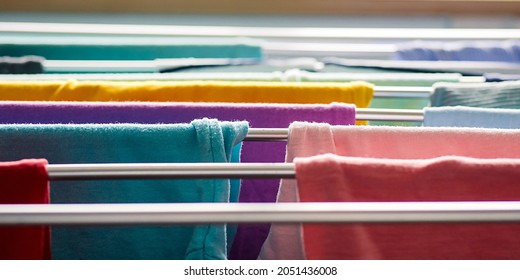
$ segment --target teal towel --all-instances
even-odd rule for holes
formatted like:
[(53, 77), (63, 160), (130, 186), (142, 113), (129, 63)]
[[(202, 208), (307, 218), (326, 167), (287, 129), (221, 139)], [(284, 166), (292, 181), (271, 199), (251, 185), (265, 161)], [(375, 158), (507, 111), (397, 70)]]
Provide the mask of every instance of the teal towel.
[(247, 38), (212, 38), (164, 37), (114, 37), (92, 36), (39, 36), (17, 35), (0, 36), (0, 56), (11, 56), (38, 55), (50, 60), (151, 60), (161, 58), (251, 58), (261, 59), (263, 55), (261, 41)]
[[(248, 122), (219, 122), (213, 119), (194, 120), (191, 124), (174, 124), (152, 125), (133, 124), (87, 125), (0, 125), (0, 161), (6, 161), (27, 158), (47, 158), (50, 164), (67, 163), (156, 163), (179, 162), (224, 162), (237, 161), (242, 139), (247, 135)], [(78, 227), (52, 227), (52, 254), (54, 259), (227, 259), (226, 224), (216, 225), (172, 226)], [(51, 181), (51, 203), (155, 203), (178, 202), (237, 202), (239, 182), (224, 179), (184, 180), (124, 180), (82, 181)]]

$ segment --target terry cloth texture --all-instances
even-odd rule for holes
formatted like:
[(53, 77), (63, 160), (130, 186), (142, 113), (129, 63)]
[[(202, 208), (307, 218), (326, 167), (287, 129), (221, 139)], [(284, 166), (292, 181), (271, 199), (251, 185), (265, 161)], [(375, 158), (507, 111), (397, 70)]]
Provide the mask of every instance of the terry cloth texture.
[[(164, 124), (158, 125), (136, 124), (40, 124), (0, 125), (0, 160), (10, 160), (19, 158), (46, 157), (51, 164), (68, 163), (157, 163), (180, 162), (237, 162), (241, 142), (247, 133), (248, 127), (247, 122), (220, 122), (210, 119), (194, 120), (191, 124)], [(225, 223), (216, 225), (172, 226), (106, 227), (52, 227), (52, 251), (54, 259), (226, 259), (227, 249), (227, 232)], [(51, 182), (51, 203), (157, 203), (180, 202), (236, 202), (240, 183), (236, 180), (218, 179), (208, 180), (128, 180)]]
[[(307, 157), (329, 153), (345, 156), (397, 159), (426, 159), (451, 155), (481, 158), (520, 158), (520, 147), (516, 144), (520, 133), (516, 130), (473, 128), (404, 127), (366, 126), (333, 126), (323, 123), (307, 123), (295, 122), (290, 126), (287, 148), (286, 162), (291, 162), (297, 157)], [(300, 226), (275, 224), (271, 228), (269, 235), (261, 250), (260, 259), (301, 259), (305, 258)], [(282, 179), (277, 200), (279, 202), (299, 202), (298, 187), (295, 179)]]
[[(355, 107), (349, 104), (335, 103), (329, 105), (321, 104), (264, 104), (242, 103), (189, 103), (149, 102), (30, 102), (4, 101), (0, 104), (0, 123), (147, 123), (182, 123), (189, 122), (194, 119), (206, 117), (227, 121), (238, 120), (247, 120), (252, 128), (279, 128), (288, 127), (293, 121), (325, 122), (336, 125), (352, 125), (355, 121)], [(256, 259), (269, 231), (269, 224), (263, 225), (250, 225), (240, 224), (229, 255), (229, 259)], [(265, 142), (244, 142), (240, 161), (247, 162), (283, 162), (285, 158), (286, 142)], [(242, 181), (239, 202), (275, 202), (280, 180), (276, 179), (248, 179)]]
[(364, 82), (342, 83), (287, 83), (265, 82), (222, 82), (200, 81), (174, 82), (126, 82), (66, 81), (62, 82), (56, 81), (15, 81), (11, 82), (0, 82), (0, 100), (25, 101), (155, 101), (198, 102), (230, 102), (253, 103), (276, 103), (327, 104), (333, 102), (352, 103), (359, 107), (367, 107), (370, 103), (373, 93), (372, 85)]
[[(406, 160), (344, 157), (329, 154), (306, 158), (296, 158), (295, 162), (300, 202), (382, 202), (471, 201), (515, 201), (519, 199), (518, 184), (520, 177), (520, 159), (482, 159), (452, 156), (418, 160)], [(311, 259), (392, 259), (404, 260), (463, 259), (520, 259), (519, 224), (511, 223), (429, 223), (407, 224), (361, 224), (303, 224), (303, 232), (306, 258)]]

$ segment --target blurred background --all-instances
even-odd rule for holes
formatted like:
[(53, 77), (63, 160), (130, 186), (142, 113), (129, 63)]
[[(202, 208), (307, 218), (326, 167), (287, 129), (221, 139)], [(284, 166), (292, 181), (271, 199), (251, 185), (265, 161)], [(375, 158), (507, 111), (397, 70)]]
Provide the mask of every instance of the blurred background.
[(447, 27), (466, 28), (520, 28), (520, 0), (404, 0), (400, 1), (382, 0), (288, 0), (284, 1), (272, 0), (253, 1), (249, 0), (202, 0), (197, 1), (183, 0), (129, 0), (125, 1), (113, 0), (26, 0), (22, 1), (0, 0), (0, 20), (5, 21), (75, 22), (90, 23), (177, 24), (188, 25), (276, 26), (341, 27), (392, 27), (425, 28), (430, 27), (443, 28)]

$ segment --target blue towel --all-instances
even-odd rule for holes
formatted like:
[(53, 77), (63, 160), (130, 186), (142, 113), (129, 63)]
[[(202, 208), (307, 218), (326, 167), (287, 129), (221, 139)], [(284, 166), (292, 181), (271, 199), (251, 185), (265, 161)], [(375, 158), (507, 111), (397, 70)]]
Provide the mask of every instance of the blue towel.
[(426, 107), (424, 110), (424, 118), (423, 125), (426, 127), (464, 127), (487, 128), (516, 129), (520, 128), (520, 109), (507, 109), (481, 108), (458, 106), (454, 107)]
[(520, 109), (520, 81), (506, 81), (508, 82), (486, 83), (437, 83), (433, 85), (434, 92), (430, 97), (430, 102), (432, 107), (447, 106), (464, 106), (488, 108), (499, 108)]
[(161, 58), (250, 58), (262, 59), (263, 55), (261, 41), (247, 38), (216, 38), (158, 37), (123, 37), (89, 36), (39, 36), (7, 35), (0, 37), (0, 56), (11, 56), (38, 55), (50, 60), (151, 60)]
[(484, 61), (507, 62), (520, 62), (520, 40), (506, 40), (504, 41), (466, 41), (448, 42), (414, 41), (398, 45), (393, 58), (397, 60), (426, 60), (437, 61), (441, 60), (458, 61)]
[[(214, 119), (194, 120), (191, 124), (174, 124), (152, 125), (135, 124), (45, 125), (0, 125), (0, 160), (5, 161), (26, 158), (47, 158), (50, 164), (69, 163), (152, 163), (181, 162), (224, 162), (237, 161), (242, 139), (247, 135), (248, 126), (247, 122), (219, 122)], [(173, 226), (105, 227), (52, 227), (52, 254), (54, 259), (226, 259), (226, 224), (213, 225)], [(131, 180), (89, 181), (51, 181), (51, 203), (156, 203), (179, 202), (229, 202), (232, 189), (237, 191), (239, 180), (203, 180)]]

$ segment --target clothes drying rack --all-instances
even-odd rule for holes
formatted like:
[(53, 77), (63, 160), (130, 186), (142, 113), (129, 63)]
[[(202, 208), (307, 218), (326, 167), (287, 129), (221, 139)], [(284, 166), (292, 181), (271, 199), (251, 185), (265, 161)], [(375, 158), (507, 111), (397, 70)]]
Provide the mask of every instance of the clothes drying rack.
[[(298, 203), (218, 203), (102, 204), (0, 205), (0, 225), (92, 225), (107, 224), (114, 225), (225, 223), (400, 223), (465, 222), (520, 222), (520, 202), (365, 202), (319, 203), (300, 202)], [(163, 163), (159, 164), (51, 164), (46, 167), (50, 181), (67, 180), (87, 180), (168, 179), (248, 178), (295, 178), (295, 168), (293, 163)]]
[[(63, 73), (41, 74), (19, 74), (15, 75), (9, 74), (0, 74), (0, 80), (17, 81), (29, 80), (34, 81), (88, 80), (103, 81), (179, 81), (192, 80), (235, 81), (278, 81), (297, 82), (301, 81), (324, 82), (339, 82), (359, 80), (394, 82), (400, 82), (404, 80), (422, 82), (427, 81), (433, 83), (439, 81), (455, 81), (461, 83), (481, 83), (486, 81), (485, 77), (479, 76), (463, 76), (457, 73), (380, 73), (310, 72), (304, 69), (290, 69), (285, 71), (261, 72), (188, 72), (162, 73)], [(101, 61), (109, 67), (109, 61)]]
[[(34, 204), (0, 205), (0, 225), (125, 225), (225, 223), (401, 223), (474, 222), (520, 222), (520, 202), (362, 202), (316, 203), (307, 202), (291, 203), (207, 203), (63, 204), (38, 205)], [(336, 47), (345, 47), (344, 41), (362, 42), (348, 45), (352, 52), (377, 53), (387, 55), (396, 50), (389, 44), (373, 44), (371, 49), (364, 41), (371, 40), (396, 42), (400, 40), (421, 39), (448, 40), (472, 40), (477, 39), (500, 40), (520, 37), (520, 30), (488, 29), (484, 31), (477, 29), (418, 29), (332, 28), (281, 28), (178, 26), (27, 23), (0, 23), (0, 32), (6, 33), (49, 34), (117, 35), (148, 36), (205, 36), (209, 37), (242, 36), (272, 39), (266, 45), (266, 52), (270, 55), (289, 52), (300, 55), (305, 53), (328, 54), (341, 53)], [(48, 177), (50, 181), (69, 180), (183, 179), (234, 178), (271, 178), (294, 179), (296, 175), (294, 163), (159, 163), (130, 164), (47, 164)], [(411, 120), (418, 121), (423, 119), (423, 110), (356, 109), (357, 119)], [(376, 87), (376, 97), (427, 97), (431, 92), (431, 87)], [(245, 140), (250, 141), (287, 141), (288, 129), (257, 129), (251, 128)], [(457, 69), (454, 65), (445, 65), (441, 68), (431, 67), (441, 63), (428, 62), (428, 67), (436, 71)], [(360, 66), (370, 66), (354, 60), (342, 60), (341, 63)], [(157, 61), (144, 61), (141, 66), (156, 67)], [(510, 65), (495, 64), (496, 69), (502, 67), (508, 72)], [(324, 53), (321, 42), (328, 42), (329, 48)], [(47, 66), (59, 66), (59, 61), (49, 61)], [(381, 61), (364, 61), (375, 65)], [(106, 61), (113, 66), (115, 61)], [(396, 65), (381, 65), (388, 68)], [(335, 41), (343, 44), (332, 45)]]
[[(397, 50), (395, 43), (413, 40), (435, 40), (439, 41), (466, 40), (504, 40), (520, 38), (520, 29), (478, 29), (446, 28), (340, 28), (284, 27), (255, 27), (155, 25), (109, 24), (53, 23), (9, 22), (0, 22), (0, 33), (8, 34), (69, 35), (121, 36), (170, 37), (180, 36), (201, 37), (249, 37), (267, 40), (261, 46), (268, 58), (307, 57), (328, 57), (332, 56), (371, 59), (380, 59), (373, 62), (380, 67), (385, 64), (378, 63), (389, 59)], [(399, 65), (401, 69), (412, 67), (409, 69), (469, 73), (499, 72), (504, 73), (518, 73), (519, 68), (512, 64), (502, 63), (475, 63), (468, 69), (462, 64), (449, 64), (427, 61), (421, 61), (411, 65)], [(140, 71), (157, 69), (157, 62), (151, 61), (121, 61), (104, 65), (110, 70), (125, 68)], [(49, 69), (68, 71), (76, 70), (83, 64), (87, 68), (103, 68), (102, 63), (95, 65), (86, 61), (72, 63), (65, 61), (47, 61), (45, 66)], [(359, 66), (367, 63), (362, 60), (350, 62)]]
[[(520, 222), (520, 202), (512, 201), (481, 201), (477, 202), (348, 202), (320, 203), (310, 202), (288, 203), (179, 203), (85, 204), (52, 204), (48, 205), (36, 204), (0, 205), (0, 226), (15, 225), (139, 225), (162, 224), (251, 223), (436, 223)], [(264, 178), (294, 179), (296, 175), (294, 163), (131, 163), (97, 164), (50, 164), (46, 166), (49, 181), (80, 180), (118, 180), (141, 179), (195, 179)], [(283, 141), (287, 139), (288, 129), (257, 129), (251, 128), (245, 140), (250, 141)]]
[[(166, 203), (152, 204), (148, 203), (128, 204), (62, 204), (40, 205), (34, 204), (12, 205), (0, 205), (0, 225), (116, 225), (226, 223), (401, 223), (464, 222), (520, 222), (520, 202), (364, 202), (320, 203), (300, 202), (298, 203)], [(295, 178), (295, 168), (293, 163), (163, 163), (159, 164), (51, 164), (46, 167), (50, 181), (67, 180), (88, 180), (165, 179), (252, 178)]]

